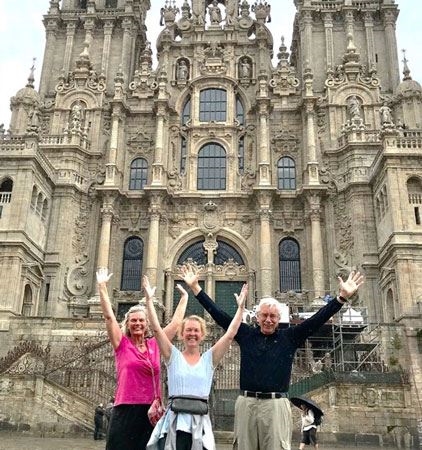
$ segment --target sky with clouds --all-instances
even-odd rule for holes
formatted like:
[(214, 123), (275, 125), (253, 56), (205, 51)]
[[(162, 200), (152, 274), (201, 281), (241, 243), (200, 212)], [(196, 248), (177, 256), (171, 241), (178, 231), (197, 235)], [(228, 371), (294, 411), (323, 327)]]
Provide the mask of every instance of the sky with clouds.
[[(4, 123), (7, 129), (10, 121), (10, 98), (21, 88), (26, 84), (33, 58), (36, 57), (35, 68), (35, 86), (38, 86), (45, 41), (44, 25), (42, 23), (42, 16), (47, 13), (49, 6), (49, 0), (0, 0), (0, 123)], [(413, 78), (422, 83), (422, 58), (418, 57), (422, 44), (422, 13), (421, 0), (395, 0), (401, 10), (397, 25), (397, 36), (400, 61), (402, 57), (401, 49), (405, 48), (407, 57)], [(271, 7), (272, 22), (267, 25), (274, 35), (274, 51), (276, 55), (280, 44), (282, 34), (286, 37), (285, 43), (289, 48), (295, 9), (293, 0), (269, 0)], [(159, 26), (159, 10), (164, 4), (165, 0), (151, 0), (152, 7), (147, 21), (148, 37), (154, 48), (156, 38), (162, 27)], [(180, 7), (184, 0), (176, 0), (176, 5)]]

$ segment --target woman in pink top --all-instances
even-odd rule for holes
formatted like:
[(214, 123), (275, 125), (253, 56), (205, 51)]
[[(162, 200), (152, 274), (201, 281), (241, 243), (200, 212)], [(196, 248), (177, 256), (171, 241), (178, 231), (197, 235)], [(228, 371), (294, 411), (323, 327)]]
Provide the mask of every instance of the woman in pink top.
[[(160, 385), (160, 356), (158, 346), (154, 337), (148, 337), (148, 320), (146, 311), (140, 304), (132, 307), (127, 312), (120, 328), (115, 316), (108, 296), (107, 283), (112, 275), (108, 273), (108, 268), (100, 268), (97, 272), (97, 280), (102, 310), (106, 325), (108, 335), (115, 352), (115, 357), (117, 377), (117, 386), (114, 405), (110, 420), (107, 438), (106, 450), (144, 450), (152, 432), (153, 428), (148, 418), (148, 410), (157, 394), (161, 396)], [(171, 321), (164, 329), (169, 339), (173, 339), (183, 319), (187, 304), (188, 294), (183, 288), (179, 287), (182, 296)]]

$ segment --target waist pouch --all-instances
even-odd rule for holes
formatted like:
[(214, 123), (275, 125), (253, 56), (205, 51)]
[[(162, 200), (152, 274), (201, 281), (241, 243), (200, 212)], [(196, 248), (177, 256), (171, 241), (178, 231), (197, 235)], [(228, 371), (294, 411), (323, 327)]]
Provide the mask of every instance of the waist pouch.
[(170, 409), (174, 412), (179, 413), (187, 413), (195, 415), (206, 415), (208, 412), (208, 399), (194, 396), (171, 396), (170, 399)]

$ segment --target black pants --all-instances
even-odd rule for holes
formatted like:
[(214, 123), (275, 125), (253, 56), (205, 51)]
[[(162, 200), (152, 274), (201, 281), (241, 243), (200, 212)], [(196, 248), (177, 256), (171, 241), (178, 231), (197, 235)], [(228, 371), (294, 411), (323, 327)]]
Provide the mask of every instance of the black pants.
[[(176, 450), (191, 450), (192, 444), (192, 435), (183, 431), (178, 430), (176, 436)], [(164, 450), (166, 437), (165, 436), (158, 441), (158, 446), (159, 450)]]
[(306, 445), (314, 445), (314, 447), (317, 443), (316, 430), (316, 428), (312, 428), (310, 429), (302, 432), (302, 438), (301, 443), (303, 443)]
[(94, 422), (94, 440), (97, 440), (102, 439), (102, 426), (103, 424), (102, 419), (95, 419)]
[(153, 430), (153, 428), (149, 421), (147, 414), (150, 405), (118, 405), (113, 408), (111, 415), (107, 438), (106, 450), (145, 450), (146, 446)]

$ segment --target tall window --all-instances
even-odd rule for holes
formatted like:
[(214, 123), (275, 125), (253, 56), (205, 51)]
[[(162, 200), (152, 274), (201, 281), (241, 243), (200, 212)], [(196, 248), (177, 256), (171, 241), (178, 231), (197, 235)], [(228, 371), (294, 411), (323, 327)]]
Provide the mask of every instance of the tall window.
[(198, 154), (198, 164), (197, 185), (197, 189), (202, 190), (225, 190), (226, 186), (226, 154), (224, 148), (220, 145), (216, 143), (210, 143), (201, 148)]
[(143, 258), (143, 241), (137, 237), (131, 237), (126, 240), (124, 246), (121, 285), (121, 290), (126, 291), (140, 291), (141, 287), (141, 277)]
[(283, 157), (279, 159), (277, 166), (278, 182), (278, 190), (296, 190), (296, 180), (295, 163), (293, 159), (289, 157)]
[(117, 2), (118, 4), (117, 0), (106, 0), (106, 3), (105, 4), (106, 8), (117, 8)]
[(279, 259), (280, 281), (280, 291), (284, 292), (287, 291), (301, 291), (300, 255), (300, 250), (299, 245), (295, 239), (287, 238), (281, 241), (279, 245)]
[(191, 100), (189, 96), (185, 103), (183, 108), (181, 120), (182, 125), (186, 125), (189, 120), (190, 120), (191, 116)]
[(10, 203), (13, 189), (13, 181), (9, 178), (4, 179), (0, 184), (0, 203)]
[(148, 165), (147, 161), (143, 158), (136, 158), (132, 163), (130, 169), (130, 177), (129, 190), (142, 190), (147, 183)]
[(181, 138), (181, 145), (180, 164), (180, 174), (184, 175), (186, 171), (187, 151), (187, 140), (183, 135)]
[(244, 172), (244, 163), (245, 159), (244, 144), (244, 136), (242, 136), (239, 138), (238, 145), (238, 165), (239, 171), (242, 175)]
[(225, 90), (212, 88), (203, 90), (200, 93), (199, 118), (200, 122), (206, 122), (213, 121), (222, 122), (226, 121), (227, 101), (227, 95)]
[(237, 96), (236, 99), (236, 118), (240, 126), (244, 124), (244, 108), (241, 100), (239, 96)]

